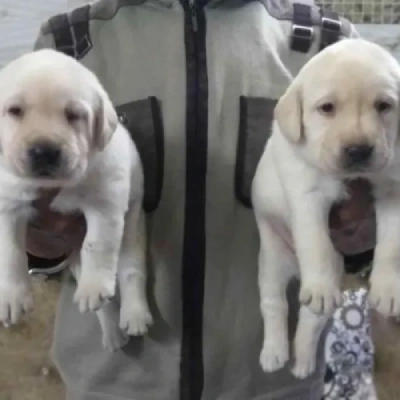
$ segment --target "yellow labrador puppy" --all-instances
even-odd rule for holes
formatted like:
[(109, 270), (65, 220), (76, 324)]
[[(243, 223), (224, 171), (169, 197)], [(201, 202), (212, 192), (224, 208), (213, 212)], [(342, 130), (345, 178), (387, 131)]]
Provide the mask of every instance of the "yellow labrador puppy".
[[(143, 185), (143, 172), (137, 149), (124, 127), (118, 123), (117, 115), (108, 96), (95, 75), (72, 58), (52, 50), (41, 50), (21, 56), (0, 71), (0, 253), (2, 258), (0, 278), (0, 321), (6, 324), (17, 322), (22, 314), (32, 307), (32, 297), (25, 248), (25, 241), (27, 221), (33, 214), (32, 202), (38, 195), (38, 190), (45, 188), (62, 188), (50, 207), (63, 213), (81, 209), (87, 221), (87, 232), (80, 254), (71, 255), (70, 263), (78, 282), (75, 298), (81, 312), (96, 311), (103, 329), (103, 345), (112, 350), (121, 346), (126, 340), (127, 334), (144, 334), (152, 320), (145, 294), (145, 229), (142, 211)], [(115, 302), (104, 302), (115, 295), (118, 282), (121, 308), (115, 311)]]
[(367, 178), (373, 183), (377, 218), (377, 243), (372, 274), (370, 280), (370, 303), (381, 313), (387, 316), (400, 314), (400, 159), (399, 148), (400, 67), (394, 58), (379, 46), (360, 39), (347, 39), (328, 47), (309, 61), (302, 69), (276, 105), (273, 131), (255, 175), (252, 195), (261, 244), (259, 259), (259, 286), (261, 297), (261, 309), (265, 326), (263, 347), (260, 358), (264, 371), (273, 371), (282, 367), (288, 359), (287, 317), (288, 309), (285, 293), (288, 282), (293, 276), (300, 275), (301, 282), (300, 299), (301, 305), (294, 347), (295, 364), (292, 371), (298, 378), (304, 378), (314, 371), (317, 345), (322, 330), (337, 305), (341, 302), (340, 283), (344, 262), (332, 245), (328, 230), (328, 213), (332, 204), (346, 196), (343, 179)]

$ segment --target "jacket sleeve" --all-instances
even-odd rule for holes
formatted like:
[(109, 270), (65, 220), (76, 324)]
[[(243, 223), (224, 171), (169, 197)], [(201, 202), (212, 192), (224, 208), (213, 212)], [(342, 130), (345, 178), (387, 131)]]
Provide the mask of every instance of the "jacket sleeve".
[(50, 31), (49, 26), (49, 22), (44, 22), (41, 27), (38, 35), (34, 44), (34, 50), (39, 50), (45, 48), (53, 48), (57, 47), (55, 45), (54, 38)]

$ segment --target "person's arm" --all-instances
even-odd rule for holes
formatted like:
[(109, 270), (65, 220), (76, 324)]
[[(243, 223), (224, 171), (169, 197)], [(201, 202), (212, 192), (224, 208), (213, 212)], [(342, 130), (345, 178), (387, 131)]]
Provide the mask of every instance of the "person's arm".
[(55, 48), (54, 38), (53, 37), (49, 30), (49, 26), (47, 21), (46, 23), (42, 24), (35, 42), (33, 48), (34, 50), (38, 50), (46, 48)]

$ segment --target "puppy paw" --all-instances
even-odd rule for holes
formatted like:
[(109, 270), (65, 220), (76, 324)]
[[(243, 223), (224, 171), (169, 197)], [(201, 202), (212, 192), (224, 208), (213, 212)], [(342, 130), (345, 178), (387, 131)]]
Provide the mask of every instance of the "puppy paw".
[(260, 355), (260, 363), (263, 371), (269, 373), (274, 372), (284, 367), (284, 366), (289, 359), (289, 354), (288, 345), (284, 343), (273, 342), (268, 344), (264, 343), (264, 345)]
[(304, 379), (311, 375), (315, 370), (316, 364), (316, 357), (310, 354), (306, 355), (301, 356), (303, 357), (296, 357), (296, 360), (294, 365), (291, 371), (294, 376), (299, 379)]
[(149, 326), (153, 324), (153, 319), (147, 305), (141, 304), (130, 304), (122, 307), (120, 313), (120, 329), (127, 333), (128, 335), (137, 336), (145, 335), (148, 331)]
[(371, 283), (368, 298), (369, 304), (381, 314), (386, 317), (396, 317), (400, 316), (400, 274), (389, 274), (383, 275), (371, 277)]
[(114, 277), (114, 279), (103, 277), (92, 277), (92, 279), (81, 279), (79, 280), (77, 289), (74, 296), (74, 300), (78, 305), (80, 312), (83, 313), (87, 311), (95, 311), (99, 309), (113, 297), (115, 293), (115, 288), (116, 282)]
[(102, 335), (102, 344), (105, 349), (110, 352), (114, 352), (123, 347), (130, 341), (128, 335), (119, 328), (118, 325), (112, 325), (104, 329)]
[(16, 324), (24, 315), (32, 310), (33, 304), (32, 289), (29, 283), (14, 283), (0, 283), (0, 320), (6, 327), (12, 324)]
[(313, 284), (303, 283), (302, 284), (299, 297), (299, 302), (308, 307), (312, 311), (317, 314), (327, 315), (331, 315), (335, 310), (338, 307), (342, 304), (342, 296), (339, 285), (336, 285), (330, 282), (324, 280)]

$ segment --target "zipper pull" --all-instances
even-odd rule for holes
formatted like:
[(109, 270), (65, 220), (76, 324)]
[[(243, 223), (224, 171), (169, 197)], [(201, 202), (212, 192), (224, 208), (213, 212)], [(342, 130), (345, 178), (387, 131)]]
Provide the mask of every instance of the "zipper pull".
[(193, 30), (197, 33), (198, 27), (197, 15), (196, 0), (189, 0), (189, 5), (192, 21)]

